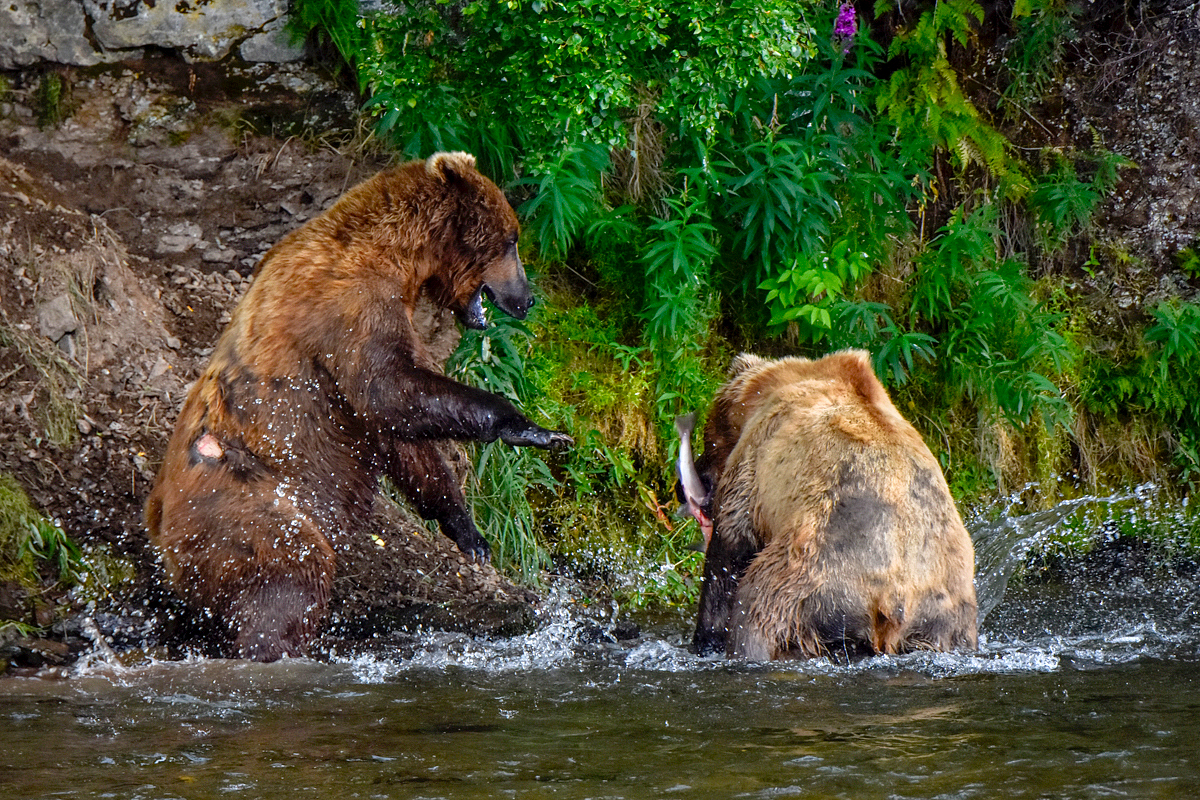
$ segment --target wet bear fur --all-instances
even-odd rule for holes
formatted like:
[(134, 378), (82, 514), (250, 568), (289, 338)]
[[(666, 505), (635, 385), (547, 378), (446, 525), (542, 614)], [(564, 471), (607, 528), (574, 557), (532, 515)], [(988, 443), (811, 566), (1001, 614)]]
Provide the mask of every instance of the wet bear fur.
[(147, 529), (173, 588), (188, 604), (214, 617), (228, 631), (231, 655), (265, 661), (305, 653), (325, 614), (335, 570), (335, 544), (361, 527), (370, 515), (379, 475), (387, 475), (425, 519), (434, 519), (468, 556), (486, 560), (490, 550), (467, 511), (460, 485), (437, 448), (436, 439), (503, 440), (514, 445), (565, 447), (571, 439), (531, 423), (508, 400), (446, 378), (423, 348), (412, 318), (421, 294), (471, 327), (484, 327), (483, 294), (512, 316), (524, 317), (534, 299), (517, 253), (518, 222), (502, 192), (476, 170), (470, 154), (441, 153), (382, 172), (347, 192), (333, 207), (278, 243), (260, 262), (253, 281), (184, 403), (146, 510)]
[(704, 449), (696, 464), (702, 482), (714, 492), (708, 499), (715, 527), (706, 554), (704, 582), (694, 643), (699, 653), (719, 652), (754, 660), (827, 656), (838, 658), (926, 649), (944, 651), (977, 647), (974, 550), (937, 462), (915, 429), (900, 414), (875, 376), (867, 352), (847, 350), (814, 361), (796, 357), (769, 361), (746, 353), (737, 357), (707, 419)]

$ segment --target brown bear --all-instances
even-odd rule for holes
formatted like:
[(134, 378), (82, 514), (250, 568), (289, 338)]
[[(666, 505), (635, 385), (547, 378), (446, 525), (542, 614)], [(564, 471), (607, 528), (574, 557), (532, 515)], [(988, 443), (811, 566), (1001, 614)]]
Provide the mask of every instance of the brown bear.
[[(973, 546), (950, 494), (939, 465), (915, 429), (898, 412), (875, 375), (866, 352), (847, 349), (820, 359), (788, 358), (769, 360), (746, 354), (737, 357), (708, 417), (703, 451), (694, 467), (680, 458), (681, 485), (689, 508), (703, 526), (712, 520), (694, 645), (699, 653), (721, 652), (754, 660), (824, 656), (837, 658), (917, 650), (975, 649), (977, 642)], [(685, 422), (680, 434), (691, 434)]]
[(326, 610), (335, 569), (334, 543), (360, 528), (370, 514), (380, 474), (389, 477), (425, 519), (434, 519), (464, 553), (483, 561), (490, 551), (468, 512), (460, 486), (437, 448), (436, 439), (503, 441), (511, 445), (553, 448), (571, 445), (571, 437), (535, 425), (504, 398), (447, 379), (424, 351), (412, 320), (421, 293), (471, 328), (486, 327), (482, 295), (509, 315), (523, 319), (534, 302), (517, 250), (518, 220), (501, 191), (476, 170), (474, 158), (466, 153), (440, 153), (384, 171), (350, 190), (327, 211), (284, 238), (266, 254), (181, 411), (146, 511), (147, 528), (175, 591), (191, 605), (217, 618), (228, 631), (235, 656), (265, 661), (305, 653)]

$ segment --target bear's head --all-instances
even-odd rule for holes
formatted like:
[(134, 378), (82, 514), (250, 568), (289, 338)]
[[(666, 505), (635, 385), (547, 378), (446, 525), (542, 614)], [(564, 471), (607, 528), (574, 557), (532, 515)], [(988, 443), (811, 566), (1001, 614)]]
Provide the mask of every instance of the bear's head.
[(482, 329), (488, 325), (482, 301), (485, 294), (498, 309), (518, 319), (524, 319), (534, 303), (534, 297), (518, 253), (519, 226), (516, 215), (501, 190), (476, 169), (474, 156), (460, 152), (441, 152), (429, 157), (425, 164), (427, 175), (444, 186), (445, 196), (453, 200), (449, 218), (452, 229), (447, 262), (453, 272), (443, 288), (446, 307), (453, 310), (465, 327)]
[(688, 498), (684, 489), (682, 496), (703, 509), (711, 507), (712, 495), (719, 483), (729, 456), (737, 444), (748, 421), (773, 399), (781, 389), (808, 386), (813, 396), (850, 392), (858, 396), (861, 402), (889, 418), (891, 426), (902, 420), (873, 371), (869, 353), (863, 350), (847, 349), (813, 360), (802, 357), (768, 359), (749, 353), (741, 353), (732, 360), (726, 382), (719, 391), (710, 410), (704, 434), (704, 449), (696, 464), (698, 489)]

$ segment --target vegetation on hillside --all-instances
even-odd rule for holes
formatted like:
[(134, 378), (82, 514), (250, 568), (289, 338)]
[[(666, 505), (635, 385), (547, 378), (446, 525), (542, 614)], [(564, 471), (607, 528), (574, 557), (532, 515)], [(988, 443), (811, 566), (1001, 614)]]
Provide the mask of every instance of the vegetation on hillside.
[(579, 445), (564, 459), (488, 445), (477, 450), (475, 509), (505, 563), (531, 578), (553, 558), (584, 572), (615, 563), (653, 572), (638, 596), (690, 597), (700, 556), (686, 548), (695, 533), (673, 516), (672, 420), (677, 413), (705, 409), (733, 352), (820, 354), (846, 346), (867, 347), (897, 403), (931, 442), (960, 501), (993, 496), (1035, 481), (1043, 503), (1054, 499), (1069, 475), (1084, 489), (1164, 477), (1186, 493), (1200, 476), (1200, 384), (1200, 307), (1174, 301), (1116, 321), (1080, 287), (1081, 279), (1120, 266), (1121, 249), (1094, 239), (1094, 216), (1131, 164), (1096, 141), (1080, 146), (1012, 139), (1059, 82), (1062, 59), (1077, 30), (1077, 8), (1059, 0), (1019, 0), (989, 25), (1005, 30), (1008, 43), (989, 61), (979, 39), (985, 11), (975, 0), (940, 0), (898, 10), (887, 0), (870, 9), (822, 0), (760, 0), (713, 4), (666, 0), (455, 2), (434, 0), (364, 12), (355, 0), (297, 0), (296, 25), (333, 45), (356, 78), (379, 139), (401, 156), (422, 157), (437, 149), (468, 149), (515, 200), (525, 224), (524, 250), (547, 300), (525, 324), (505, 323), (466, 338), (451, 368), (461, 377), (509, 394), (546, 425), (570, 429)]

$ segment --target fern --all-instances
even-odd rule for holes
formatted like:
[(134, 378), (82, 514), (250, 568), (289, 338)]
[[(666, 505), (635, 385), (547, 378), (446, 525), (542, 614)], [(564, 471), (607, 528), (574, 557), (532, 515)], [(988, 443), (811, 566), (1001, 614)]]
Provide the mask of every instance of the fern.
[(1018, 199), (1028, 191), (1028, 182), (1020, 161), (1011, 155), (1008, 140), (984, 119), (962, 90), (947, 53), (947, 36), (965, 48), (973, 37), (973, 26), (983, 20), (982, 8), (971, 0), (942, 0), (923, 12), (913, 26), (898, 33), (889, 48), (889, 57), (899, 59), (906, 65), (893, 74), (877, 101), (879, 110), (894, 123), (899, 139), (927, 149), (926, 160), (938, 149), (951, 153), (961, 173), (976, 165), (998, 181), (1001, 196)]
[(520, 213), (529, 220), (540, 250), (545, 256), (562, 257), (584, 227), (587, 219), (599, 213), (601, 209), (601, 178), (609, 163), (607, 149), (597, 144), (583, 144), (565, 148), (557, 158), (543, 167), (537, 176), (526, 179), (521, 183), (536, 186), (536, 193), (520, 207)]

